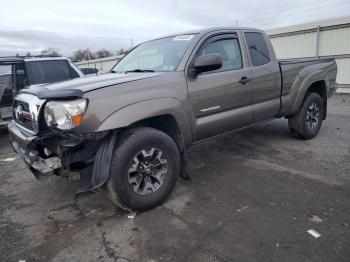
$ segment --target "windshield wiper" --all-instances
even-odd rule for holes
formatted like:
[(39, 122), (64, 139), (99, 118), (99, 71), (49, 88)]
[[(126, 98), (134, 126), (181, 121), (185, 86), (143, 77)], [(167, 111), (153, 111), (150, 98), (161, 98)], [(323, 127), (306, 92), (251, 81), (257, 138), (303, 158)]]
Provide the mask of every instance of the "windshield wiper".
[(136, 72), (136, 73), (149, 72), (156, 72), (154, 70), (142, 69), (133, 69), (135, 70), (131, 70), (125, 71), (125, 73)]

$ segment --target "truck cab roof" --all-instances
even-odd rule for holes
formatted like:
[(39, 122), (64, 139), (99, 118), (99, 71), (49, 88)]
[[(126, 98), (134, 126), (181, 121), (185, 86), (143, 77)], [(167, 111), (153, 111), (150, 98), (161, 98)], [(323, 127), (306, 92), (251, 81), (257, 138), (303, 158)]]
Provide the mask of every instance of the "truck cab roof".
[(195, 30), (191, 30), (183, 33), (187, 34), (190, 33), (195, 33), (204, 34), (217, 31), (230, 30), (250, 30), (260, 32), (264, 32), (263, 30), (255, 28), (247, 27), (230, 27), (226, 26), (228, 27), (214, 27), (201, 29)]
[[(210, 27), (212, 28), (207, 28), (191, 30), (187, 31), (180, 32), (169, 35), (163, 36), (158, 38), (173, 37), (171, 36), (186, 35), (193, 34), (202, 35), (206, 35), (206, 34), (215, 32), (220, 31), (226, 31), (230, 30), (235, 31), (239, 30), (242, 31), (253, 31), (262, 33), (266, 33), (263, 30), (255, 28), (247, 27)], [(153, 39), (151, 40), (156, 40), (154, 39)]]

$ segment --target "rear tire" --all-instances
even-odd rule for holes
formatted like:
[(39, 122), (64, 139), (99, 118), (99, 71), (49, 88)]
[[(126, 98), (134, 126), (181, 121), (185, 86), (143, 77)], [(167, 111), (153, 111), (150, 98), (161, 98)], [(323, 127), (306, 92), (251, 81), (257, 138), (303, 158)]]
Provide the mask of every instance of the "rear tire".
[(324, 109), (322, 100), (319, 94), (315, 93), (307, 93), (303, 104), (298, 112), (292, 117), (288, 119), (289, 129), (293, 136), (307, 140), (315, 137), (318, 133), (321, 127), (323, 119)]
[(128, 210), (143, 211), (156, 207), (166, 200), (172, 191), (176, 183), (180, 170), (180, 156), (179, 151), (173, 139), (166, 134), (156, 129), (145, 127), (127, 130), (118, 138), (118, 142), (113, 153), (110, 175), (110, 179), (108, 182), (108, 188), (112, 201), (124, 209)]

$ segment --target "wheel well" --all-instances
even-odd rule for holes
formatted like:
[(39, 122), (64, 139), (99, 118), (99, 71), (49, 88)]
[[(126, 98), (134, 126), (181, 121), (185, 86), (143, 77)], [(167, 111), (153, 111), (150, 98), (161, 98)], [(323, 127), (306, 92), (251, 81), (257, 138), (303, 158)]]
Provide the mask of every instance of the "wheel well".
[(323, 81), (318, 81), (313, 83), (308, 89), (307, 92), (312, 93), (310, 92), (318, 93), (322, 99), (323, 103), (324, 112), (323, 119), (326, 119), (327, 111), (327, 94), (325, 81), (321, 80)]
[(174, 140), (178, 147), (180, 152), (184, 152), (185, 148), (185, 144), (180, 130), (177, 123), (176, 119), (171, 115), (160, 115), (162, 116), (158, 116), (145, 119), (142, 120), (132, 124), (131, 126), (133, 127), (142, 126), (151, 127), (159, 130), (167, 134)]

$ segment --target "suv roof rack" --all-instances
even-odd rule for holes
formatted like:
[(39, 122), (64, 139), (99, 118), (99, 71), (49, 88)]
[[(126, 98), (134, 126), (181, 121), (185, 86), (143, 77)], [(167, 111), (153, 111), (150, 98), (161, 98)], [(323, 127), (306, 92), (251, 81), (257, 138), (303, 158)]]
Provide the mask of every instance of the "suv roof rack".
[(53, 55), (47, 54), (49, 55), (37, 55), (23, 56), (19, 55), (19, 56), (14, 55), (16, 56), (0, 56), (0, 58), (23, 58), (21, 59), (30, 58), (42, 58), (49, 57), (47, 58), (54, 57), (62, 57), (57, 55)]

